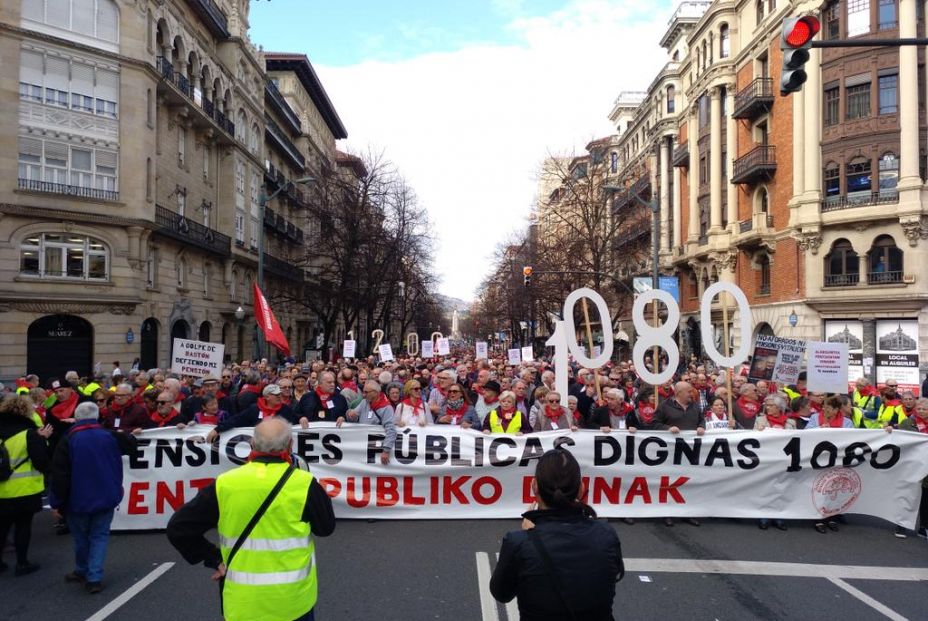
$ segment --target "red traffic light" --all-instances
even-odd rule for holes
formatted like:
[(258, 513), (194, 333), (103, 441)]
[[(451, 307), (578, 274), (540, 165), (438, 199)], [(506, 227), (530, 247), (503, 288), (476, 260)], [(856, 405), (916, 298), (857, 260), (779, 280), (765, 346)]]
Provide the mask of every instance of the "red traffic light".
[(532, 275), (533, 269), (531, 266), (526, 266), (524, 267), (523, 268), (523, 275), (527, 277)]
[(784, 20), (784, 25), (783, 40), (790, 48), (800, 48), (806, 46), (811, 40), (820, 30), (820, 21), (815, 16), (806, 16), (798, 18)]

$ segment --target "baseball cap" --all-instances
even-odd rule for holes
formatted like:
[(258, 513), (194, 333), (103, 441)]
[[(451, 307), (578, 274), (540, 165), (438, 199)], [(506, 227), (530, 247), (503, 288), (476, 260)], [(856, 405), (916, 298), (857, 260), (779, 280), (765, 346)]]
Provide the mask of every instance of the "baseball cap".
[(280, 395), (281, 391), (280, 386), (276, 384), (269, 384), (263, 389), (262, 393), (264, 396), (273, 395)]

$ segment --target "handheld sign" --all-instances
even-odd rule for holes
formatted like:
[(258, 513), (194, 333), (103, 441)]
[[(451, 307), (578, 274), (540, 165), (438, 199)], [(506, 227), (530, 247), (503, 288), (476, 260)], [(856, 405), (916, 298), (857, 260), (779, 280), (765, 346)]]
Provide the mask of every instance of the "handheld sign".
[(385, 344), (379, 345), (379, 353), (381, 360), (385, 362), (394, 360), (394, 358), (391, 345), (389, 343)]
[(812, 392), (841, 393), (845, 391), (848, 385), (848, 343), (809, 342), (808, 346), (807, 383), (808, 390)]
[(534, 361), (533, 346), (525, 346), (521, 348), (521, 356), (523, 361)]
[(449, 339), (445, 337), (442, 337), (437, 340), (437, 355), (441, 356), (450, 354), (450, 344)]
[(424, 339), (421, 343), (421, 352), (422, 358), (432, 358), (434, 355), (434, 345), (431, 340), (425, 341)]
[(484, 341), (478, 341), (476, 344), (476, 359), (488, 359), (488, 343)]
[(356, 354), (356, 340), (345, 340), (343, 343), (343, 358), (354, 358)]
[(521, 351), (517, 348), (512, 349), (508, 349), (508, 364), (515, 366), (521, 364)]
[(173, 343), (171, 371), (183, 375), (202, 377), (208, 375), (220, 376), (223, 367), (224, 345), (220, 343), (214, 343), (174, 338)]

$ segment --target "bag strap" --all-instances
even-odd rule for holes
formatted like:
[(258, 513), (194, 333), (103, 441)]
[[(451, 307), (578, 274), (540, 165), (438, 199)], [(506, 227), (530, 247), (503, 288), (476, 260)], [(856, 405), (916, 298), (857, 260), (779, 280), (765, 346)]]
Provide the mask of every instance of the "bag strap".
[(232, 560), (267, 510), (275, 498), (279, 493), (287, 481), (296, 469), (291, 463), (259, 507), (242, 532), (230, 551), (228, 559), (225, 564), (227, 568), (231, 565)]
[(547, 550), (542, 543), (540, 537), (534, 527), (527, 531), (529, 539), (530, 539), (541, 556), (552, 579), (557, 593), (573, 621), (577, 621), (578, 618), (569, 602), (564, 585)]

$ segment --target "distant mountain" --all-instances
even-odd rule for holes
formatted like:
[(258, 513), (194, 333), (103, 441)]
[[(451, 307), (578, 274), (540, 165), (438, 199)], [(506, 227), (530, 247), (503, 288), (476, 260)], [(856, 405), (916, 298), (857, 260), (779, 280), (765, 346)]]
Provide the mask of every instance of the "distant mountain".
[(460, 299), (440, 294), (436, 294), (436, 299), (441, 308), (443, 313), (450, 313), (454, 310), (458, 310), (459, 313), (469, 311), (471, 303)]

